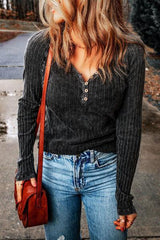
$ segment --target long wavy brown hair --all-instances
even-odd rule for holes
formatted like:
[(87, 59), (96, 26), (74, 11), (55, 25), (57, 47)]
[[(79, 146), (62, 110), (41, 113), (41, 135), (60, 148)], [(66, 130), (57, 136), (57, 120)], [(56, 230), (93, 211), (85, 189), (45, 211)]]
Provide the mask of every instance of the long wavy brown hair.
[(53, 57), (57, 64), (65, 69), (65, 72), (68, 72), (71, 65), (71, 57), (73, 56), (74, 52), (73, 42), (71, 38), (70, 31), (72, 29), (76, 30), (77, 37), (79, 36), (86, 48), (86, 60), (91, 54), (92, 46), (93, 44), (97, 46), (97, 54), (101, 49), (103, 54), (97, 63), (97, 69), (102, 69), (102, 74), (98, 71), (103, 82), (105, 82), (106, 75), (110, 81), (112, 78), (112, 70), (119, 75), (126, 74), (123, 68), (127, 68), (123, 59), (127, 49), (127, 44), (132, 43), (139, 44), (144, 50), (144, 54), (146, 54), (145, 46), (143, 42), (137, 34), (133, 32), (131, 28), (129, 27), (125, 18), (123, 1), (121, 0), (65, 0), (65, 8), (62, 3), (59, 6), (65, 22), (55, 23), (53, 19), (53, 15), (51, 11), (50, 6), (45, 0), (39, 0), (39, 13), (41, 21), (46, 28), (45, 36), (49, 35), (53, 51)]

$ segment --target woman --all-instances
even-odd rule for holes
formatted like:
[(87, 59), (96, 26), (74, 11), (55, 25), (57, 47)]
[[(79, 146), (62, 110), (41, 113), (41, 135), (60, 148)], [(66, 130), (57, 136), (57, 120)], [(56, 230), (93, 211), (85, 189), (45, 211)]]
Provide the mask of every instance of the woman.
[(24, 87), (23, 96), (19, 99), (18, 120), (19, 155), (16, 180), (19, 202), (21, 199), (22, 181), (30, 179), (33, 186), (36, 186), (36, 174), (34, 167), (33, 147), (35, 140), (36, 119), (41, 99), (45, 66), (49, 47), (51, 42), (53, 47), (53, 61), (51, 67), (46, 98), (46, 112), (42, 183), (48, 194), (49, 214), (49, 222), (44, 225), (46, 239), (53, 240), (59, 239), (74, 240), (81, 239), (80, 228), (81, 204), (83, 200), (91, 240), (122, 240), (127, 239), (127, 232), (138, 215), (132, 201), (134, 196), (130, 193), (139, 154), (141, 135), (142, 113), (142, 103), (145, 74), (145, 47), (140, 38), (131, 32), (124, 22), (122, 0), (63, 0), (59, 1), (47, 0), (40, 0), (40, 16), (43, 23), (47, 28), (37, 32), (29, 39), (25, 54)]

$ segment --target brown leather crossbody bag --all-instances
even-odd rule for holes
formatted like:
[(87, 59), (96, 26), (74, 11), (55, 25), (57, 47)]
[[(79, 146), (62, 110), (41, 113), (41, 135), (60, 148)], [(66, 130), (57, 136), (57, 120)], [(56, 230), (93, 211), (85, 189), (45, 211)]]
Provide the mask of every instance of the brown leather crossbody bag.
[[(37, 186), (35, 187), (32, 186), (30, 180), (24, 180), (23, 184), (22, 193), (22, 199), (19, 203), (17, 200), (16, 183), (16, 179), (14, 179), (14, 195), (16, 207), (14, 208), (17, 210), (19, 218), (22, 222), (25, 228), (45, 224), (48, 222), (48, 206), (47, 195), (45, 190), (42, 186), (42, 174), (43, 156), (44, 136), (45, 114), (45, 105), (46, 93), (49, 75), (52, 59), (53, 55), (51, 46), (50, 45), (49, 49), (46, 66), (44, 78), (44, 82), (43, 87), (41, 103), (38, 113), (36, 123), (37, 121), (36, 131), (35, 135), (36, 135), (40, 124), (39, 145), (38, 159), (37, 180)], [(17, 173), (17, 168), (16, 171)]]

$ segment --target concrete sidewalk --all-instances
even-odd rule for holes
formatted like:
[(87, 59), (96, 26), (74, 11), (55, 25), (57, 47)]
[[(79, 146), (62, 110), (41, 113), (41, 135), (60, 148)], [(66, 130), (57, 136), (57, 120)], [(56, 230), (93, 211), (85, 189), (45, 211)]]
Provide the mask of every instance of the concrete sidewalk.
[[(128, 235), (128, 239), (147, 240), (151, 239), (154, 240), (160, 240), (160, 219), (159, 215), (160, 211), (160, 160), (160, 151), (159, 147), (160, 137), (160, 113), (156, 108), (151, 105), (144, 99), (143, 104), (143, 130), (140, 156), (135, 176), (132, 187), (132, 192), (134, 196), (134, 201), (138, 214), (137, 219), (129, 230)], [(1, 214), (0, 223), (0, 240), (5, 239), (44, 239), (44, 232), (42, 226), (28, 229), (24, 229), (18, 218), (17, 213), (15, 210), (15, 206), (13, 194), (14, 192), (14, 175), (18, 153), (17, 130), (17, 102), (22, 93), (23, 84), (23, 80), (0, 80), (0, 147), (1, 151), (0, 160), (1, 166), (0, 171), (0, 189), (1, 193), (0, 198), (0, 216)], [(85, 216), (84, 206), (82, 206), (81, 231), (83, 239), (89, 239), (88, 227)], [(37, 158), (37, 142), (34, 149), (36, 160)], [(35, 166), (38, 163), (35, 159)]]

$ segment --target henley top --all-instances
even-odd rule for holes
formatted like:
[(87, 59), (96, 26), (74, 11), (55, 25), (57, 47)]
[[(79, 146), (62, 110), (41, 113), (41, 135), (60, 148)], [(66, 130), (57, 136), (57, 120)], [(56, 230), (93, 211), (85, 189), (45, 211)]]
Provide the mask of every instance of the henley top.
[[(82, 76), (73, 65), (68, 73), (55, 62), (52, 61), (46, 96), (46, 111), (44, 141), (44, 151), (59, 154), (78, 154), (87, 149), (92, 149), (107, 153), (112, 152), (117, 153), (117, 165), (116, 188), (117, 210), (119, 215), (126, 215), (137, 212), (132, 201), (134, 197), (130, 192), (139, 156), (142, 122), (142, 103), (144, 87), (145, 73), (145, 64), (144, 51), (142, 47), (134, 43), (128, 45), (125, 57), (127, 76), (120, 76), (113, 72), (113, 77), (111, 83), (107, 78), (104, 85), (97, 73), (93, 74), (86, 83)], [(19, 157), (17, 163), (17, 169), (16, 180), (27, 180), (32, 177), (36, 176), (34, 165), (33, 147), (35, 142), (36, 119), (41, 100), (45, 68), (50, 42), (49, 37), (43, 38), (44, 29), (33, 34), (29, 39), (26, 46), (24, 57), (24, 70), (23, 75), (24, 87), (23, 94), (18, 101), (18, 129)]]

